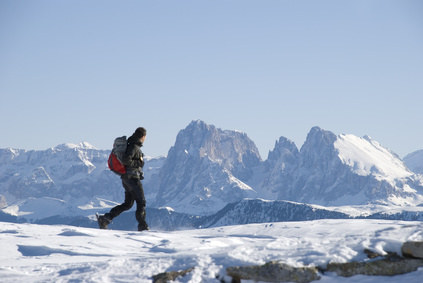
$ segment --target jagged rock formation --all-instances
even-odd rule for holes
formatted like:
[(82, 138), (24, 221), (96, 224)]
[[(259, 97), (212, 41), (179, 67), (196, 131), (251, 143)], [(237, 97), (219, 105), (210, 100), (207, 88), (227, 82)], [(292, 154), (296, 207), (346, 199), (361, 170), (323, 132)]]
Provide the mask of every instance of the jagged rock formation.
[(169, 151), (167, 158), (159, 174), (160, 183), (155, 206), (169, 206), (178, 211), (203, 215), (220, 210), (228, 203), (235, 202), (247, 197), (255, 196), (253, 189), (246, 184), (253, 173), (253, 167), (258, 165), (261, 161), (258, 150), (254, 144), (245, 134), (235, 131), (224, 131), (201, 121), (192, 121), (189, 126), (178, 134), (175, 144)]

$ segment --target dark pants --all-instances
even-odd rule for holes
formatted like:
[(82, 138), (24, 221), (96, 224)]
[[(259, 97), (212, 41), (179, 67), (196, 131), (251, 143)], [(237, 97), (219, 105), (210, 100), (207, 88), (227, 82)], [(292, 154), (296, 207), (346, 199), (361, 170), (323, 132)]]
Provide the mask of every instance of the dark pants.
[(137, 207), (135, 215), (138, 222), (138, 231), (140, 231), (148, 229), (148, 226), (145, 220), (146, 216), (145, 208), (146, 206), (146, 202), (145, 198), (142, 184), (139, 179), (128, 179), (122, 178), (122, 183), (125, 190), (125, 199), (123, 203), (111, 209), (105, 216), (112, 220), (114, 218), (118, 216), (123, 212), (129, 210), (133, 205), (136, 201)]

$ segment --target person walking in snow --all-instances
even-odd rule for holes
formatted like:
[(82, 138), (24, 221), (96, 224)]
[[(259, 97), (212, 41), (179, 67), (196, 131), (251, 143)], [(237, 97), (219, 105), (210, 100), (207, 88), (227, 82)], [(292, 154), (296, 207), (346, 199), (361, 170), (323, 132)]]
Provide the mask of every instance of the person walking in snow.
[(143, 170), (144, 162), (143, 157), (144, 155), (141, 150), (146, 137), (147, 132), (145, 128), (140, 127), (135, 130), (132, 136), (127, 139), (127, 148), (125, 154), (123, 155), (122, 162), (126, 168), (126, 174), (121, 176), (123, 186), (125, 190), (125, 199), (123, 203), (111, 209), (110, 212), (98, 217), (98, 222), (101, 229), (107, 229), (107, 227), (115, 217), (119, 216), (123, 212), (129, 210), (136, 201), (137, 207), (135, 215), (138, 222), (138, 231), (149, 230), (149, 228), (145, 220), (146, 216), (145, 208), (146, 204), (143, 187), (141, 182), (144, 178)]

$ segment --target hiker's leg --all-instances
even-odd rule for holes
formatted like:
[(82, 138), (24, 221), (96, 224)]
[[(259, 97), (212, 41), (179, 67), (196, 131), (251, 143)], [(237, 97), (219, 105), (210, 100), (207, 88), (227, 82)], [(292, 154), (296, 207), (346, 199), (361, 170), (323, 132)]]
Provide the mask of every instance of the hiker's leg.
[(146, 210), (145, 212), (146, 202), (142, 184), (140, 180), (137, 180), (136, 184), (136, 188), (134, 188), (134, 195), (137, 205), (137, 209), (135, 215), (136, 218), (139, 224), (138, 227), (138, 231), (148, 230), (148, 226), (146, 222)]
[(124, 186), (125, 190), (125, 199), (124, 203), (121, 204), (113, 208), (112, 208), (110, 212), (105, 214), (105, 216), (111, 220), (116, 217), (120, 215), (121, 213), (130, 209), (133, 205), (135, 200), (132, 194), (126, 187), (125, 183), (123, 182), (122, 182)]
[(142, 203), (137, 201), (137, 206), (136, 215), (135, 215), (138, 222), (138, 231), (149, 230), (148, 223), (147, 225), (145, 218), (146, 220), (145, 204)]

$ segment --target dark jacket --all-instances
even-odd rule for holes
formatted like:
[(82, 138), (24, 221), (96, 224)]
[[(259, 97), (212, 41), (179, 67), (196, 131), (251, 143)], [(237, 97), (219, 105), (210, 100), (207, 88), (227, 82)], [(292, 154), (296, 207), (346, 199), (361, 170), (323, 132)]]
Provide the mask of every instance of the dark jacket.
[(143, 168), (144, 164), (143, 157), (144, 156), (141, 150), (142, 144), (138, 138), (132, 136), (128, 138), (128, 143), (126, 151), (122, 158), (122, 162), (126, 167), (126, 174), (123, 175), (122, 178), (131, 179), (131, 178), (135, 179), (139, 179), (144, 180)]

